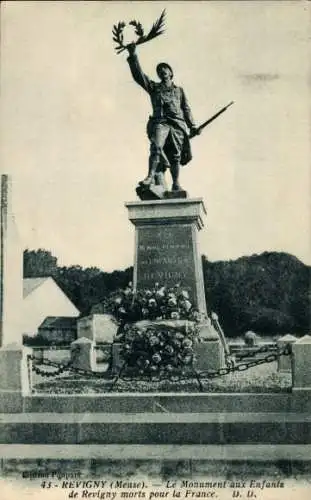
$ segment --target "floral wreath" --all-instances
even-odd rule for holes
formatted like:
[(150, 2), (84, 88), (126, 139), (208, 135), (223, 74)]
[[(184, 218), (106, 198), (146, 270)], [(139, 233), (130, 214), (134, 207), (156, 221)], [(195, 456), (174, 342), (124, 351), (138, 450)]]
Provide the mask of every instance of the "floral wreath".
[(119, 326), (116, 340), (121, 343), (121, 355), (124, 359), (127, 371), (140, 376), (173, 376), (184, 372), (191, 367), (195, 358), (194, 353), (194, 344), (199, 335), (199, 324), (204, 317), (193, 305), (190, 299), (189, 291), (178, 284), (173, 287), (162, 286), (156, 283), (154, 288), (134, 291), (131, 283), (124, 289), (113, 293), (106, 301), (104, 305), (104, 311), (112, 314)]

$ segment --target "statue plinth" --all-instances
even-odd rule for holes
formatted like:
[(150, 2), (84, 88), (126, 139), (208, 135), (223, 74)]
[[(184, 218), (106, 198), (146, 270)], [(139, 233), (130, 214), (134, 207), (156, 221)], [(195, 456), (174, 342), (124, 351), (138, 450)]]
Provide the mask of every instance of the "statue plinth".
[(198, 231), (203, 228), (203, 218), (206, 213), (202, 198), (195, 199), (185, 198), (166, 199), (132, 202), (126, 203), (129, 219), (135, 226), (136, 231), (135, 246), (134, 275), (134, 289), (146, 289), (155, 287), (155, 283), (167, 286), (173, 286), (179, 283), (189, 291), (191, 301), (200, 312), (206, 313), (206, 308), (202, 264), (198, 249)]
[(139, 198), (143, 201), (147, 201), (163, 199), (174, 199), (187, 198), (188, 196), (186, 190), (170, 191), (166, 190), (163, 185), (157, 185), (153, 184), (149, 186), (145, 186), (141, 183), (136, 187), (136, 192)]

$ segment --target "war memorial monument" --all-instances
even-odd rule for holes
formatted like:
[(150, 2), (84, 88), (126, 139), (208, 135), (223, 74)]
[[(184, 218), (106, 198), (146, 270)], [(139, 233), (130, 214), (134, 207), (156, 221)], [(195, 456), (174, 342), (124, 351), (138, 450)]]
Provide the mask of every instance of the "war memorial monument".
[[(130, 21), (137, 39), (125, 45), (123, 35), (125, 23), (121, 21), (113, 27), (113, 39), (118, 53), (126, 52), (128, 68), (135, 82), (151, 97), (152, 113), (147, 125), (147, 135), (150, 145), (150, 153), (143, 179), (135, 186), (138, 199), (126, 203), (129, 221), (135, 226), (135, 247), (133, 289), (135, 294), (152, 290), (161, 298), (167, 289), (183, 286), (182, 304), (186, 312), (192, 307), (196, 315), (199, 333), (194, 344), (194, 355), (182, 355), (187, 367), (186, 376), (198, 383), (195, 390), (149, 391), (118, 391), (118, 383), (128, 367), (124, 357), (126, 350), (119, 337), (107, 346), (112, 358), (108, 375), (98, 371), (96, 341), (83, 334), (69, 346), (70, 360), (65, 364), (39, 360), (34, 349), (23, 346), (13, 311), (20, 305), (22, 285), (21, 261), (22, 253), (15, 240), (10, 205), (10, 184), (7, 176), (2, 174), (0, 185), (1, 213), (0, 254), (0, 445), (2, 461), (11, 459), (82, 460), (133, 460), (184, 461), (188, 463), (187, 475), (191, 477), (192, 466), (196, 461), (236, 462), (248, 460), (261, 463), (293, 460), (302, 462), (310, 460), (311, 432), (311, 337), (306, 335), (298, 340), (294, 337), (280, 339), (277, 346), (248, 349), (247, 356), (237, 359), (228, 345), (216, 315), (211, 312), (206, 301), (202, 265), (198, 244), (198, 232), (203, 229), (206, 211), (203, 199), (189, 197), (182, 180), (183, 168), (192, 168), (191, 140), (202, 132), (204, 128), (227, 109), (231, 103), (200, 125), (196, 125), (184, 89), (175, 84), (174, 69), (166, 62), (157, 63), (156, 70), (159, 81), (151, 81), (140, 66), (139, 47), (161, 35), (164, 29), (164, 12), (146, 35), (139, 21)], [(245, 371), (258, 365), (277, 362), (279, 372), (285, 372), (291, 380), (291, 388), (277, 392), (208, 392), (201, 381)], [(163, 341), (167, 341), (165, 357), (173, 360), (171, 339), (186, 352), (192, 352), (192, 344), (179, 329), (187, 333), (191, 320), (180, 318), (174, 310), (170, 317), (152, 317), (147, 320), (147, 335), (150, 330), (155, 345), (161, 343), (154, 333), (160, 327)], [(36, 391), (32, 381), (35, 376), (43, 376), (54, 378), (70, 374), (74, 380), (96, 378), (104, 385), (102, 392), (59, 393)], [(18, 265), (10, 282), (8, 268), (11, 257), (16, 252)], [(201, 498), (196, 489), (188, 498)], [(169, 293), (168, 300), (174, 305), (175, 297)], [(141, 361), (136, 352), (132, 353), (137, 363)], [(156, 353), (152, 357), (157, 364), (160, 356)], [(53, 487), (60, 486), (53, 478)]]
[[(150, 40), (163, 33), (164, 27), (164, 11), (147, 36), (143, 35), (143, 28), (139, 22), (132, 21), (139, 39), (125, 47), (122, 42), (122, 23), (114, 27), (114, 40), (118, 42), (117, 51), (127, 50), (129, 55), (127, 59), (134, 81), (149, 94), (153, 110), (147, 124), (147, 133), (150, 144), (150, 150), (147, 176), (137, 185), (136, 192), (142, 201), (127, 203), (130, 221), (136, 226), (136, 247), (134, 269), (134, 288), (147, 288), (159, 282), (167, 286), (172, 286), (181, 281), (190, 291), (191, 298), (200, 312), (206, 313), (202, 267), (198, 251), (197, 232), (203, 228), (206, 211), (203, 200), (189, 198), (187, 191), (181, 187), (180, 176), (182, 168), (190, 162), (192, 158), (190, 139), (199, 134), (203, 128), (225, 110), (231, 103), (199, 127), (195, 125), (191, 110), (184, 89), (174, 84), (174, 71), (168, 63), (162, 62), (157, 64), (156, 71), (160, 81), (152, 81), (142, 70), (137, 53), (137, 46)], [(168, 170), (170, 173), (172, 185), (168, 190), (165, 174)]]

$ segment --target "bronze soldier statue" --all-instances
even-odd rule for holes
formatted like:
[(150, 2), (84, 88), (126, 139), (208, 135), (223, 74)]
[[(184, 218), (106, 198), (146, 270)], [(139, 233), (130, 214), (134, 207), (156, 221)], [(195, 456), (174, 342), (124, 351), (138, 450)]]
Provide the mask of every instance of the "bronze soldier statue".
[[(162, 183), (163, 174), (169, 167), (172, 179), (172, 191), (182, 191), (179, 181), (180, 165), (186, 165), (192, 158), (189, 138), (200, 133), (194, 122), (184, 91), (173, 83), (173, 71), (169, 64), (163, 62), (158, 64), (156, 70), (161, 82), (155, 82), (145, 75), (141, 68), (136, 51), (136, 43), (131, 43), (126, 47), (129, 53), (127, 60), (134, 80), (150, 95), (153, 111), (153, 115), (148, 118), (147, 131), (150, 142), (149, 170), (146, 178), (140, 184), (144, 186)], [(188, 136), (188, 128), (190, 133)]]

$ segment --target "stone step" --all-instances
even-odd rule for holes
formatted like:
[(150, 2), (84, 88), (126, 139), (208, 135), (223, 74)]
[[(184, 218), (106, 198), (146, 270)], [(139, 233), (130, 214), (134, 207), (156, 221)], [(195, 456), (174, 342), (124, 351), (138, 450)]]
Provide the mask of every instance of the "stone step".
[[(211, 393), (207, 394), (201, 393), (123, 393), (99, 394), (95, 396), (74, 394), (59, 394), (55, 395), (47, 394), (35, 394), (25, 398), (21, 405), (17, 408), (17, 412), (23, 411), (31, 413), (35, 412), (80, 413), (88, 412), (97, 413), (118, 413), (163, 412), (181, 413), (194, 412), (199, 413), (212, 412), (238, 412), (242, 413), (275, 412), (287, 413), (294, 412), (311, 413), (311, 398), (301, 390), (296, 393), (263, 393), (259, 395), (255, 393)], [(2, 405), (0, 400), (0, 413), (13, 412), (10, 402)]]
[(78, 444), (71, 444), (67, 445), (61, 444), (8, 444), (0, 444), (0, 454), (2, 460), (17, 459), (29, 461), (29, 459), (78, 460), (84, 459), (119, 460), (196, 460), (229, 462), (234, 461), (252, 461), (269, 463), (281, 460), (300, 461), (310, 461), (311, 453), (311, 445), (287, 445), (253, 444), (231, 445), (142, 445), (128, 445)]
[(226, 445), (231, 444), (311, 444), (311, 415), (300, 413), (198, 413), (135, 413), (131, 414), (109, 413), (22, 413), (18, 414), (0, 414), (0, 444), (7, 444), (135, 444), (139, 445), (156, 444), (181, 444), (185, 445), (202, 444)]

